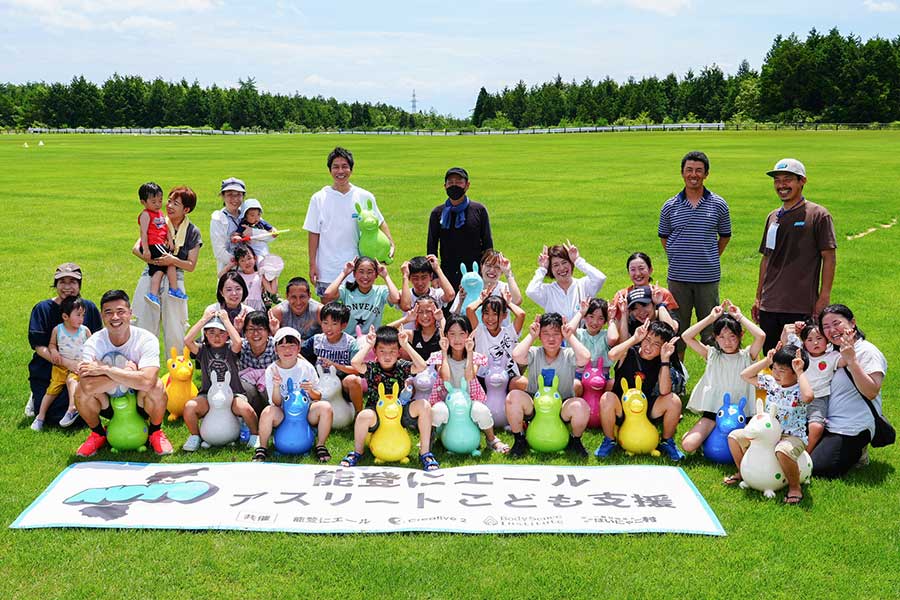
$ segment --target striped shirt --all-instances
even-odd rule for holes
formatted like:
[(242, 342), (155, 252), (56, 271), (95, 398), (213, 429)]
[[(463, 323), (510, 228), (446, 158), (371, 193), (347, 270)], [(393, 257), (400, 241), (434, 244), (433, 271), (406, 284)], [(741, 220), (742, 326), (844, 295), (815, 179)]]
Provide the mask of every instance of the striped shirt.
[(666, 248), (669, 265), (667, 279), (675, 281), (689, 283), (710, 283), (719, 281), (721, 277), (720, 262), (718, 248), (718, 237), (731, 237), (731, 225), (728, 205), (723, 198), (704, 188), (704, 193), (696, 208), (688, 201), (683, 190), (675, 196), (666, 201), (661, 210), (658, 231), (659, 237), (667, 239)]

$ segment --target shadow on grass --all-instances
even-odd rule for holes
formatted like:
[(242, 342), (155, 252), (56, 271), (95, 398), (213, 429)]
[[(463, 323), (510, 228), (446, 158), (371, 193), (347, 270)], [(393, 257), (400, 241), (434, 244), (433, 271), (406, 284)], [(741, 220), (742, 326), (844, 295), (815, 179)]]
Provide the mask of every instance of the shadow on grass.
[(893, 475), (895, 471), (895, 467), (887, 462), (883, 461), (871, 460), (869, 464), (862, 468), (854, 468), (842, 478), (844, 482), (850, 485), (866, 487), (871, 487), (880, 486), (889, 476)]

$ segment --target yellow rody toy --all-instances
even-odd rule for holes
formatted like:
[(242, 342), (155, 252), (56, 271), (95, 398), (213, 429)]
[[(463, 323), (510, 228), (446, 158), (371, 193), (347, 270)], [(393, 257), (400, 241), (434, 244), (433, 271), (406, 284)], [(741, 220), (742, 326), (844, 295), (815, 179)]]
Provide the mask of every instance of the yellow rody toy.
[(402, 409), (398, 396), (398, 386), (396, 382), (392, 385), (392, 394), (386, 395), (383, 383), (378, 386), (379, 399), (376, 405), (376, 411), (378, 418), (378, 428), (369, 436), (368, 443), (376, 464), (387, 462), (395, 462), (408, 463), (411, 446), (411, 438), (401, 423)]
[(169, 413), (168, 421), (174, 421), (181, 417), (187, 401), (197, 396), (198, 390), (192, 379), (194, 369), (194, 365), (190, 358), (189, 350), (184, 346), (182, 357), (178, 355), (174, 346), (171, 350), (171, 358), (167, 361), (168, 373), (163, 380), (167, 396), (167, 409)]
[(657, 429), (647, 418), (647, 400), (641, 388), (643, 379), (639, 376), (635, 377), (635, 387), (629, 388), (627, 382), (623, 377), (621, 382), (623, 393), (622, 402), (625, 420), (618, 432), (618, 443), (629, 456), (636, 454), (649, 454), (653, 456), (660, 456), (660, 452), (656, 449), (659, 444), (659, 433)]

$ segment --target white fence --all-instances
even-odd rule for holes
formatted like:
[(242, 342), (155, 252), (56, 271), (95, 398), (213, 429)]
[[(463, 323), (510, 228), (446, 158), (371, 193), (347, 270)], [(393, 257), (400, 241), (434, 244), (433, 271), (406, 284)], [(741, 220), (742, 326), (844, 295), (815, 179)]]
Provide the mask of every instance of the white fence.
[[(743, 131), (818, 130), (828, 131), (847, 130), (900, 130), (900, 123), (733, 123), (718, 122), (714, 123), (689, 123), (568, 127), (530, 128), (502, 130), (474, 129), (396, 130), (391, 129), (375, 130), (286, 131), (272, 130), (246, 130), (240, 131), (185, 128), (28, 128), (27, 132), (34, 134), (91, 134), (114, 135), (186, 135), (193, 136), (216, 135), (348, 135), (417, 136), (461, 136), (593, 133), (697, 131)], [(23, 133), (16, 130), (8, 130), (1, 133)]]

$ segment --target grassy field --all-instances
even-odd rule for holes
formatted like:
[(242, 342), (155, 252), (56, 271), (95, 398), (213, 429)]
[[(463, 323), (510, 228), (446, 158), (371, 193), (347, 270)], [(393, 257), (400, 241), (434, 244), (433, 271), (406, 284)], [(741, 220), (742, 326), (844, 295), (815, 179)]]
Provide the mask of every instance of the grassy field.
[[(489, 206), (496, 246), (509, 256), (524, 290), (542, 245), (569, 239), (610, 278), (600, 295), (607, 298), (628, 283), (624, 260), (632, 251), (643, 250), (655, 258), (657, 279), (664, 280), (666, 263), (655, 232), (661, 203), (680, 189), (679, 159), (687, 150), (704, 149), (712, 159), (709, 187), (730, 201), (734, 236), (723, 258), (722, 294), (748, 311), (755, 291), (759, 242), (766, 213), (778, 204), (766, 171), (782, 156), (803, 159), (810, 177), (805, 194), (833, 212), (838, 238), (838, 268), (832, 299), (851, 306), (861, 327), (895, 367), (900, 363), (895, 319), (900, 227), (880, 228), (900, 214), (898, 132), (665, 133), (443, 138), (312, 136), (207, 137), (43, 136), (0, 136), (0, 182), (8, 225), (0, 230), (3, 276), (0, 280), (0, 400), (0, 523), (8, 525), (72, 459), (85, 431), (31, 432), (21, 410), (27, 395), (27, 322), (32, 305), (49, 296), (54, 265), (71, 260), (81, 263), (86, 277), (82, 294), (96, 301), (105, 289), (120, 287), (132, 292), (142, 264), (129, 253), (137, 232), (137, 186), (152, 179), (167, 189), (183, 182), (198, 191), (199, 203), (194, 220), (207, 237), (210, 212), (219, 207), (218, 182), (229, 175), (243, 178), (273, 225), (293, 229), (272, 247), (287, 263), (283, 278), (307, 273), (306, 237), (301, 228), (310, 195), (330, 182), (324, 159), (334, 144), (347, 145), (357, 157), (353, 181), (376, 195), (397, 241), (398, 258), (424, 253), (428, 211), (442, 199), (442, 175), (449, 166), (463, 165), (471, 175), (470, 196)], [(604, 536), (511, 536), (417, 535), (317, 536), (216, 532), (69, 530), (0, 531), (0, 555), (6, 580), (4, 598), (171, 597), (175, 598), (352, 597), (598, 597), (611, 598), (900, 597), (900, 488), (896, 471), (900, 455), (896, 447), (871, 451), (871, 464), (839, 481), (815, 480), (798, 509), (720, 485), (724, 470), (693, 456), (682, 464), (729, 533), (725, 539), (668, 535)], [(192, 319), (215, 297), (214, 259), (208, 246), (187, 282)], [(889, 375), (885, 387), (886, 416), (900, 424), (895, 376)], [(203, 460), (250, 460), (249, 450), (204, 451)], [(350, 433), (334, 434), (329, 447), (336, 458), (351, 448)], [(181, 424), (165, 429), (176, 448), (188, 437)], [(692, 356), (688, 364), (694, 383), (704, 366)], [(440, 457), (445, 467), (466, 464), (468, 459)], [(679, 437), (697, 419), (688, 413), (679, 428)], [(188, 462), (190, 457), (179, 451), (164, 462)], [(586, 434), (586, 447), (595, 448), (600, 435)], [(125, 460), (155, 460), (136, 453)], [(871, 234), (847, 240), (875, 226)], [(399, 282), (397, 263), (390, 270)]]

